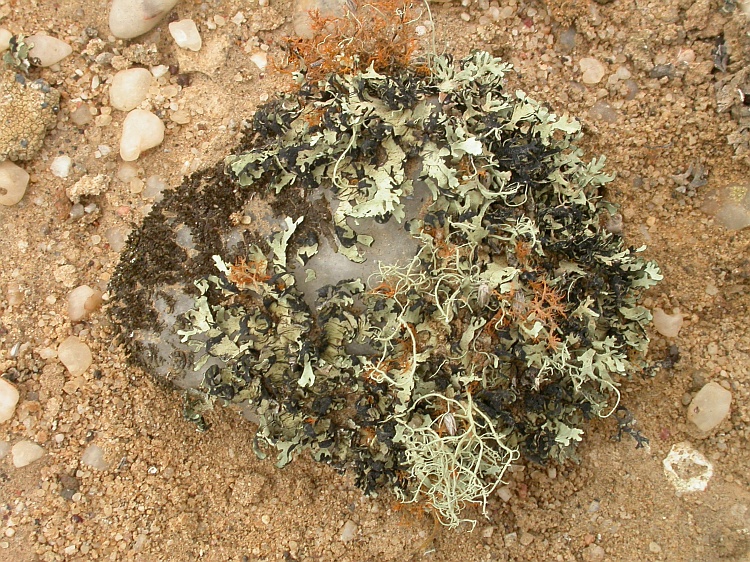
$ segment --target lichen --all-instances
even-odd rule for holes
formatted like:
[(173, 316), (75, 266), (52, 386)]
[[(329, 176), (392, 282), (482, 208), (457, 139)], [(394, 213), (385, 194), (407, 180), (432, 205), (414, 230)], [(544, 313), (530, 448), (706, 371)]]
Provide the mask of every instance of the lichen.
[[(580, 123), (566, 115), (559, 116), (520, 91), (507, 92), (502, 84), (512, 67), (487, 53), (477, 52), (455, 63), (446, 55), (432, 58), (429, 73), (408, 68), (384, 75), (370, 68), (315, 81), (300, 80), (300, 89), (259, 109), (254, 119), (255, 146), (226, 160), (229, 173), (243, 193), (279, 193), (294, 189), (307, 198), (322, 190), (335, 202), (329, 227), (314, 225), (298, 236), (304, 216), (286, 217), (283, 227), (264, 243), (253, 244), (234, 262), (216, 254), (214, 273), (195, 280), (198, 293), (193, 309), (182, 315), (181, 338), (192, 349), (196, 371), (208, 366), (201, 389), (207, 397), (254, 407), (258, 423), (256, 443), (260, 456), (270, 445), (282, 467), (306, 449), (318, 460), (355, 469), (358, 484), (366, 491), (393, 486), (405, 501), (425, 501), (449, 527), (465, 520), (461, 509), (473, 502), (483, 506), (509, 464), (520, 454), (537, 462), (573, 458), (588, 418), (609, 416), (619, 407), (619, 381), (639, 366), (635, 359), (646, 351), (648, 311), (636, 303), (641, 292), (662, 278), (658, 268), (604, 227), (616, 208), (600, 198), (601, 187), (613, 178), (604, 173), (604, 157), (585, 162), (576, 143), (581, 137)], [(416, 241), (416, 253), (406, 262), (380, 263), (378, 272), (366, 278), (343, 279), (320, 289), (309, 304), (300, 273), (325, 237), (335, 240), (336, 250), (354, 262), (366, 261), (372, 239), (365, 226), (369, 219), (390, 224)], [(413, 217), (405, 209), (420, 188), (428, 194), (428, 203)]]

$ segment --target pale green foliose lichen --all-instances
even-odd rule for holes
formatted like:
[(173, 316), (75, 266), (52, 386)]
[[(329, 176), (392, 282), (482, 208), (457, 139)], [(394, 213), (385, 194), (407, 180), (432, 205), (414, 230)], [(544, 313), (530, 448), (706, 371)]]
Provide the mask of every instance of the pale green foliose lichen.
[[(604, 172), (604, 157), (586, 162), (574, 142), (581, 137), (580, 123), (566, 115), (558, 116), (521, 91), (505, 92), (502, 81), (511, 66), (486, 53), (480, 51), (455, 63), (447, 55), (433, 58), (429, 75), (408, 70), (392, 76), (369, 71), (301, 85), (297, 94), (285, 94), (259, 110), (254, 118), (255, 149), (227, 158), (228, 171), (247, 193), (298, 189), (304, 198), (323, 190), (333, 201), (329, 228), (319, 227), (316, 240), (297, 238), (305, 217), (293, 215), (266, 243), (250, 246), (240, 262), (215, 255), (216, 274), (195, 281), (199, 293), (192, 310), (184, 314), (179, 334), (195, 353), (195, 369), (208, 367), (202, 389), (208, 397), (253, 406), (258, 420), (257, 451), (276, 449), (279, 467), (306, 449), (317, 459), (356, 470), (358, 484), (368, 492), (391, 485), (405, 502), (425, 501), (446, 525), (455, 526), (467, 519), (462, 510), (471, 503), (483, 508), (509, 465), (521, 455), (539, 462), (572, 458), (590, 417), (607, 417), (619, 406), (619, 380), (637, 368), (649, 342), (643, 328), (651, 314), (636, 303), (641, 292), (662, 279), (658, 268), (602, 226), (616, 209), (599, 196), (600, 188), (613, 178)], [(326, 238), (352, 262), (366, 261), (372, 240), (365, 225), (373, 219), (403, 230), (417, 247), (411, 259), (379, 264), (376, 274), (323, 286), (311, 299), (303, 285), (320, 272), (304, 269)], [(428, 201), (415, 214), (407, 208), (421, 190)]]

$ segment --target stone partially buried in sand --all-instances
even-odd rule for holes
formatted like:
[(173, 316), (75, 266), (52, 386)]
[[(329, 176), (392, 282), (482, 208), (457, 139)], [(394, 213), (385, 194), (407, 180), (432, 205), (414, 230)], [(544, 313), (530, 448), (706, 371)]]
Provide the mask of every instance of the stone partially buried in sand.
[(178, 47), (194, 51), (200, 51), (202, 44), (201, 37), (194, 21), (190, 19), (185, 19), (180, 21), (169, 23), (169, 31)]
[(122, 111), (129, 111), (134, 109), (146, 98), (154, 76), (146, 68), (130, 68), (119, 72), (114, 76), (110, 90), (110, 103), (113, 108)]
[(16, 204), (21, 201), (26, 191), (30, 177), (28, 173), (23, 169), (9, 161), (0, 162), (0, 205), (11, 206)]
[(76, 336), (68, 336), (60, 345), (57, 351), (59, 359), (68, 370), (72, 376), (77, 376), (82, 374), (89, 368), (93, 361), (93, 358), (89, 347)]
[(702, 436), (707, 436), (725, 420), (729, 414), (732, 398), (731, 392), (725, 389), (716, 382), (710, 382), (703, 386), (693, 399), (690, 404), (687, 411), (687, 419)]
[(129, 39), (137, 37), (153, 29), (173, 7), (177, 4), (179, 0), (113, 0), (109, 16), (109, 24), (111, 32), (116, 38)]
[(72, 53), (72, 47), (67, 43), (59, 39), (43, 34), (38, 34), (27, 37), (25, 41), (28, 45), (33, 45), (29, 52), (29, 57), (38, 59), (40, 67), (48, 67), (59, 62)]
[(23, 440), (15, 444), (12, 448), (12, 453), (13, 463), (16, 468), (21, 468), (33, 463), (43, 457), (45, 453), (44, 449), (35, 443), (27, 440)]
[(6, 422), (12, 418), (15, 412), (16, 406), (19, 400), (19, 392), (12, 384), (4, 379), (0, 378), (0, 423)]
[(125, 161), (136, 161), (142, 152), (159, 145), (163, 141), (164, 137), (165, 126), (159, 117), (148, 111), (136, 109), (128, 114), (123, 122), (122, 133), (120, 144), (120, 156)]

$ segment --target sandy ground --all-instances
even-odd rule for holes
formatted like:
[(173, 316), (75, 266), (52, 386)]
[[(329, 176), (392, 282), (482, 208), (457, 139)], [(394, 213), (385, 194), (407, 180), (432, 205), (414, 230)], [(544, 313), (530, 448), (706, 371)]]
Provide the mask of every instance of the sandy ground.
[[(272, 69), (262, 76), (247, 56), (267, 44), (270, 59), (283, 60), (277, 41), (290, 33), (290, 0), (271, 0), (270, 7), (236, 0), (182, 1), (172, 15), (196, 20), (203, 36), (204, 49), (195, 57), (178, 51), (163, 24), (137, 40), (122, 43), (109, 36), (106, 1), (0, 0), (0, 25), (14, 32), (47, 32), (71, 43), (74, 52), (57, 67), (35, 72), (62, 91), (61, 112), (38, 157), (24, 164), (32, 180), (22, 203), (0, 209), (0, 373), (18, 386), (22, 397), (13, 420), (0, 426), (0, 441), (33, 440), (46, 450), (44, 458), (22, 469), (14, 468), (9, 455), (0, 461), (0, 560), (253, 560), (384, 560), (651, 561), (750, 561), (750, 410), (747, 403), (750, 390), (750, 230), (728, 233), (699, 209), (706, 192), (747, 179), (747, 163), (735, 160), (726, 136), (737, 128), (728, 113), (717, 114), (715, 84), (728, 75), (714, 69), (715, 38), (722, 34), (730, 47), (730, 73), (742, 68), (747, 27), (744, 16), (720, 11), (733, 3), (681, 0), (592, 3), (574, 0), (506, 4), (495, 22), (490, 5), (432, 4), (438, 46), (460, 54), (482, 47), (513, 61), (518, 72), (512, 83), (558, 110), (578, 115), (585, 124), (588, 155), (607, 154), (609, 171), (618, 172), (608, 196), (622, 206), (628, 242), (648, 245), (647, 256), (659, 262), (666, 279), (646, 297), (648, 307), (679, 308), (686, 320), (679, 337), (668, 340), (653, 331), (650, 358), (659, 362), (679, 351), (679, 363), (624, 385), (623, 398), (651, 445), (638, 450), (629, 438), (614, 443), (615, 423), (605, 420), (592, 424), (580, 449), (580, 463), (546, 468), (518, 465), (509, 480), (510, 499), (495, 496), (475, 529), (438, 530), (428, 554), (422, 549), (433, 530), (433, 521), (414, 510), (400, 509), (393, 496), (364, 497), (347, 476), (303, 458), (282, 471), (254, 457), (251, 426), (230, 410), (210, 413), (211, 431), (202, 434), (182, 418), (180, 397), (127, 366), (120, 350), (112, 346), (106, 311), (73, 325), (66, 314), (67, 293), (81, 283), (105, 289), (118, 259), (117, 238), (141, 220), (149, 208), (140, 183), (119, 181), (117, 148), (124, 114), (108, 107), (107, 82), (116, 70), (94, 60), (102, 51), (115, 54), (112, 64), (180, 65), (150, 94), (149, 103), (169, 123), (164, 143), (137, 160), (139, 180), (157, 175), (171, 186), (179, 185), (184, 174), (218, 161), (237, 140), (240, 123), (258, 103), (288, 84), (288, 78)], [(685, 401), (708, 380), (715, 380), (733, 392), (732, 414), (712, 437), (697, 440), (687, 428)], [(710, 460), (715, 470), (706, 492), (678, 495), (665, 477), (661, 462), (674, 444), (687, 440)], [(97, 199), (101, 212), (94, 220), (71, 220), (65, 189), (86, 173), (112, 176), (110, 188)], [(82, 339), (94, 353), (94, 365), (81, 376), (71, 377), (52, 351), (71, 333)], [(706, 169), (707, 184), (684, 196), (672, 177), (699, 163)], [(579, 60), (590, 55), (605, 65), (607, 73), (599, 84), (582, 84)], [(92, 442), (102, 448), (110, 467), (102, 472), (80, 464), (81, 454)], [(63, 180), (50, 173), (50, 160), (63, 153), (75, 161), (72, 175)], [(92, 123), (78, 128), (69, 116), (83, 102), (95, 113)], [(574, 49), (557, 40), (573, 20), (577, 31)], [(343, 543), (340, 532), (347, 521), (356, 526), (355, 539)], [(181, 125), (169, 120), (174, 110), (187, 110), (191, 122)], [(672, 65), (671, 77), (654, 75), (653, 64)], [(632, 82), (609, 80), (620, 68), (629, 70)], [(239, 25), (230, 21), (240, 10), (246, 19)], [(601, 114), (602, 101), (617, 113)], [(18, 289), (24, 302), (10, 305)]]

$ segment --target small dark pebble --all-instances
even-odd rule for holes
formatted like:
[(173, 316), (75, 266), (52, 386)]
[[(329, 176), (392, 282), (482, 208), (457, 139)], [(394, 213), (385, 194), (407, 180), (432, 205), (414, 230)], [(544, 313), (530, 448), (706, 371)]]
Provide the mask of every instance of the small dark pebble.
[(68, 474), (64, 473), (65, 474), (60, 475), (59, 479), (62, 489), (60, 493), (62, 497), (68, 500), (72, 500), (73, 495), (78, 492), (80, 487), (80, 483), (78, 479)]
[(650, 71), (649, 76), (651, 78), (660, 79), (664, 77), (672, 78), (674, 75), (674, 66), (671, 64), (663, 64), (661, 65), (657, 65)]

